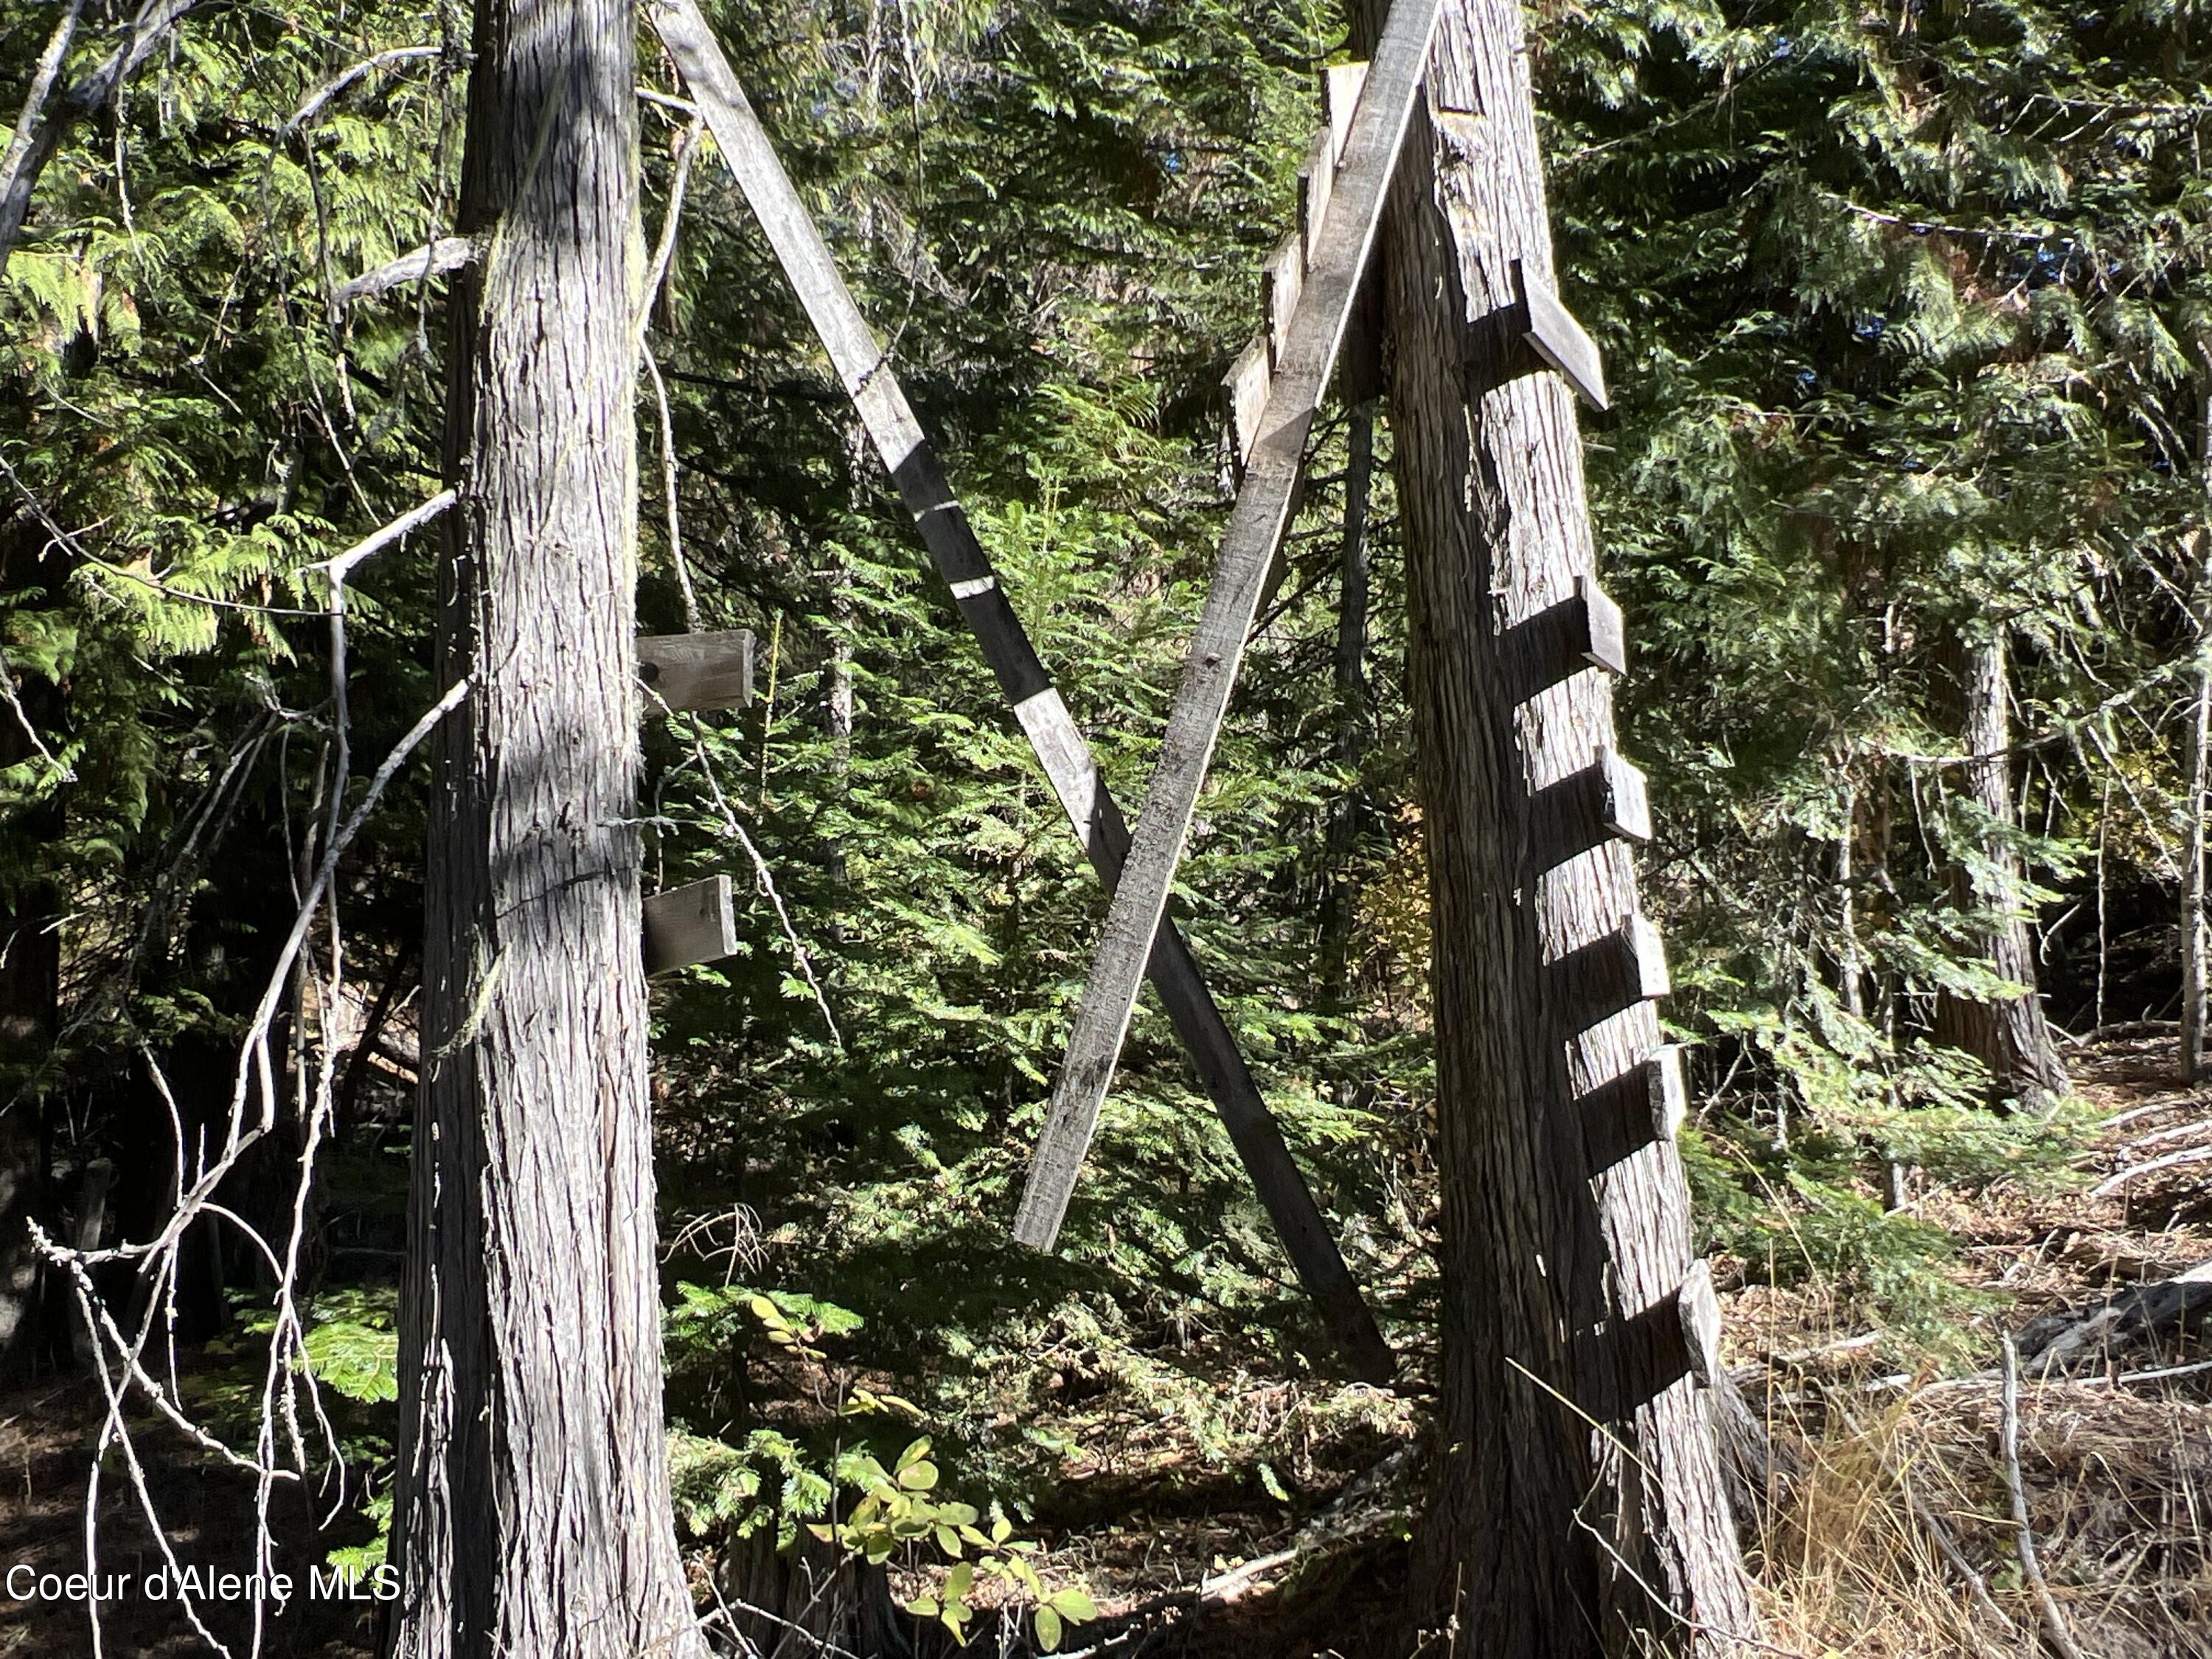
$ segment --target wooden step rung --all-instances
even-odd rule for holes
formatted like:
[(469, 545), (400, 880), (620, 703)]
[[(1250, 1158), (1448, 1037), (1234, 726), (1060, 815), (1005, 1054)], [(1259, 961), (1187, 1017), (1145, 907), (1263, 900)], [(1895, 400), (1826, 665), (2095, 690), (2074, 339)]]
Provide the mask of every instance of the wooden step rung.
[(1515, 262), (1515, 276), (1520, 290), (1521, 325), (1527, 343), (1544, 362), (1564, 376), (1576, 393), (1592, 407), (1603, 411), (1608, 405), (1601, 353), (1594, 340), (1561, 303), (1555, 291), (1540, 279), (1532, 276), (1521, 262)]
[(1582, 1031), (1638, 1003), (1666, 997), (1671, 989), (1662, 939), (1649, 920), (1639, 915), (1632, 916), (1621, 927), (1559, 957), (1547, 970), (1547, 991), (1571, 1030)]
[(701, 712), (749, 706), (752, 692), (754, 634), (740, 629), (660, 635), (640, 635), (636, 642), (641, 680), (672, 710)]
[(1523, 701), (1590, 666), (1617, 676), (1626, 672), (1625, 623), (1620, 608), (1604, 592), (1592, 576), (1577, 576), (1573, 596), (1514, 625), (1501, 637), (1500, 647), (1516, 701)]
[(1264, 333), (1254, 338), (1235, 361), (1223, 381), (1227, 416), (1236, 460), (1240, 470), (1250, 456), (1269, 398), (1272, 382), (1268, 338)]
[(1689, 1262), (1679, 1285), (1618, 1323), (1620, 1349), (1614, 1372), (1624, 1396), (1612, 1402), (1613, 1414), (1625, 1415), (1641, 1408), (1686, 1379), (1709, 1388), (1722, 1376), (1721, 1312), (1710, 1263), (1701, 1258)]
[(1326, 119), (1334, 159), (1340, 161), (1358, 100), (1367, 77), (1369, 64), (1364, 61), (1328, 67), (1323, 78), (1323, 95)]
[(1262, 289), (1267, 319), (1267, 337), (1270, 368), (1279, 365), (1293, 315), (1304, 287), (1306, 265), (1306, 248), (1300, 237), (1295, 232), (1279, 242), (1262, 268)]
[(1598, 1175), (1657, 1141), (1674, 1142), (1686, 1115), (1686, 1097), (1678, 1046), (1668, 1044), (1655, 1049), (1644, 1061), (1580, 1097), (1576, 1103), (1590, 1175)]
[(657, 975), (735, 954), (738, 945), (732, 884), (727, 875), (720, 875), (645, 897), (642, 905), (642, 956), (647, 974)]
[(1689, 1374), (1705, 1387), (1712, 1387), (1721, 1379), (1723, 1369), (1721, 1353), (1722, 1316), (1710, 1262), (1701, 1257), (1692, 1262), (1674, 1300)]
[(1529, 827), (1532, 848), (1540, 869), (1550, 870), (1610, 840), (1646, 842), (1652, 837), (1646, 781), (1641, 771), (1608, 750), (1601, 750), (1592, 765), (1552, 784), (1531, 798)]

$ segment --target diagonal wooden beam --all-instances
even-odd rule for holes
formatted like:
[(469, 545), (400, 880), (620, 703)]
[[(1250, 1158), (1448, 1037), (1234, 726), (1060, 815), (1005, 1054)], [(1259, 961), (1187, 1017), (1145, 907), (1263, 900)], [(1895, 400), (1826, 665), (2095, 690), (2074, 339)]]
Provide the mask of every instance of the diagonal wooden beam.
[[(861, 416), (863, 423), (1021, 724), (1092, 864), (1109, 893), (1119, 882), (1130, 845), (1127, 822), (1100, 778), (1088, 748), (1006, 596), (886, 359), (838, 273), (833, 257), (789, 180), (694, 0), (665, 0), (653, 12), (656, 27)], [(1150, 951), (1149, 969), (1163, 1003), (1249, 1173), (1303, 1285), (1358, 1375), (1378, 1384), (1394, 1381), (1397, 1367), (1185, 942), (1172, 925), (1163, 925)]]
[(1310, 428), (1345, 335), (1395, 166), (1419, 92), (1440, 0), (1395, 0), (1350, 125), (1343, 158), (1329, 190), (1299, 295), (1276, 361), (1272, 384), (1153, 775), (1050, 1105), (1013, 1233), (1019, 1242), (1046, 1250), (1054, 1243), (1125, 1036), (1269, 569), (1288, 526)]

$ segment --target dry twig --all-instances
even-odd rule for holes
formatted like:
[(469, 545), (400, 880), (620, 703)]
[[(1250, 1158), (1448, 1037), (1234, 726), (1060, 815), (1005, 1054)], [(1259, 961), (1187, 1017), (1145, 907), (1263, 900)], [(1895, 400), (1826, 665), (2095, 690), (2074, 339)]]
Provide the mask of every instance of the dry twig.
[(2003, 1382), (2001, 1398), (2001, 1456), (2016, 1529), (2016, 1548), (2024, 1578), (2035, 1591), (2043, 1615), (2045, 1634), (2062, 1659), (2084, 1659), (2052, 1595), (2039, 1563), (2025, 1492), (2019, 1453), (2019, 1371), (2017, 1349), (2009, 1333), (2002, 1340)]

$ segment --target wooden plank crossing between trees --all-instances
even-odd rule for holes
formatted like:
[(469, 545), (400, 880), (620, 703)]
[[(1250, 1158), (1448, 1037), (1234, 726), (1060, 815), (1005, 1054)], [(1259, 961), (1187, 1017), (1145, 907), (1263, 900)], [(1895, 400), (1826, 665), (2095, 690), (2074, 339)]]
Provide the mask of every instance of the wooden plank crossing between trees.
[[(1101, 880), (1111, 893), (1119, 884), (1131, 841), (1124, 817), (1100, 778), (1086, 744), (1012, 609), (884, 353), (842, 280), (831, 254), (787, 175), (694, 0), (665, 0), (652, 14), (657, 28), (860, 413), (866, 428), (1031, 744)], [(1357, 1375), (1379, 1384), (1395, 1380), (1396, 1365), (1186, 943), (1171, 923), (1161, 922), (1150, 951), (1149, 973), (1298, 1275)]]
[(1054, 1243), (1126, 1034), (1267, 578), (1289, 525), (1310, 429), (1352, 313), (1391, 178), (1420, 87), (1441, 0), (1395, 0), (1348, 129), (1343, 160), (1334, 173), (1296, 309), (1290, 319), (1204, 611), (1197, 626), (1162, 749), (1050, 1104), (1014, 1231), (1018, 1240), (1042, 1250)]

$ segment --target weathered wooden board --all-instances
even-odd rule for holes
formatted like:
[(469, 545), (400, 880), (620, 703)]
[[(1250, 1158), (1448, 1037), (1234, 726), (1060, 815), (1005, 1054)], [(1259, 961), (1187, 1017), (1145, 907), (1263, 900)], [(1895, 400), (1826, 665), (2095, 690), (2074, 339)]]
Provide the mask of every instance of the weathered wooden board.
[(1621, 611), (1589, 576), (1577, 576), (1574, 595), (1512, 626), (1500, 638), (1500, 649), (1516, 701), (1523, 701), (1590, 666), (1617, 676), (1626, 671), (1626, 629)]
[(1703, 1386), (1712, 1387), (1723, 1373), (1720, 1343), (1722, 1328), (1721, 1311), (1709, 1261), (1700, 1258), (1692, 1261), (1674, 1300), (1689, 1371)]
[(1281, 364), (1291, 326), (1303, 288), (1306, 266), (1305, 252), (1300, 238), (1295, 233), (1281, 240), (1262, 268), (1262, 288), (1270, 370)]
[[(1101, 781), (1086, 744), (1007, 599), (899, 385), (693, 0), (665, 0), (653, 14), (658, 29), (860, 414), (864, 425), (999, 682), (1101, 880), (1111, 892), (1120, 879), (1130, 843), (1124, 817)], [(1378, 1384), (1394, 1379), (1397, 1367), (1181, 933), (1162, 924), (1151, 952), (1151, 976), (1303, 1284), (1357, 1374)], [(1264, 402), (1265, 342), (1255, 342)]]
[(1710, 1388), (1722, 1376), (1721, 1312), (1709, 1262), (1702, 1259), (1692, 1261), (1679, 1286), (1620, 1324), (1618, 1340), (1621, 1345), (1617, 1375), (1626, 1397), (1614, 1402), (1610, 1415), (1626, 1413), (1646, 1404), (1686, 1376)]
[(1344, 336), (1422, 76), (1440, 0), (1395, 0), (1354, 117), (1304, 289), (1230, 522), (1151, 785), (1039, 1140), (1014, 1231), (1019, 1242), (1045, 1250), (1054, 1243), (1124, 1038), (1267, 577), (1285, 531), (1311, 423)]
[(1334, 159), (1341, 163), (1355, 109), (1368, 76), (1370, 64), (1364, 61), (1328, 67), (1322, 82), (1324, 108)]
[(748, 629), (637, 637), (640, 678), (671, 710), (702, 712), (746, 707), (752, 698), (755, 635)]
[[(1362, 284), (1339, 356), (1338, 395), (1346, 406), (1364, 403), (1381, 396), (1382, 322), (1380, 285), (1371, 274)], [(1324, 107), (1334, 158), (1340, 163), (1352, 116), (1370, 65), (1359, 62), (1328, 67), (1323, 79)]]
[(1595, 342), (1562, 304), (1552, 288), (1517, 263), (1515, 268), (1522, 295), (1522, 322), (1527, 343), (1545, 362), (1562, 374), (1579, 397), (1595, 409), (1602, 410), (1609, 406), (1604, 380), (1601, 355)]
[(1577, 1099), (1577, 1105), (1590, 1175), (1597, 1175), (1656, 1140), (1674, 1141), (1686, 1115), (1686, 1097), (1681, 1074), (1679, 1048), (1664, 1044), (1640, 1064)]
[(1249, 460), (1269, 397), (1272, 378), (1270, 343), (1265, 331), (1252, 340), (1235, 361), (1222, 384), (1236, 466), (1239, 476)]
[(1538, 792), (1530, 800), (1529, 829), (1532, 848), (1539, 869), (1549, 870), (1609, 840), (1649, 842), (1651, 833), (1646, 782), (1642, 771), (1608, 750), (1601, 750), (1594, 764)]
[(645, 897), (642, 907), (644, 966), (650, 975), (733, 955), (738, 947), (732, 884), (727, 875), (720, 875)]
[(1312, 137), (1299, 176), (1299, 229), (1295, 234), (1301, 252), (1309, 262), (1316, 259), (1321, 251), (1322, 236), (1340, 162), (1340, 152), (1327, 125)]

